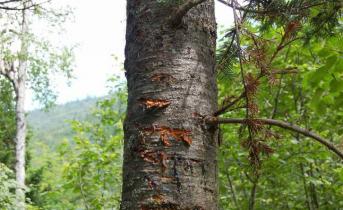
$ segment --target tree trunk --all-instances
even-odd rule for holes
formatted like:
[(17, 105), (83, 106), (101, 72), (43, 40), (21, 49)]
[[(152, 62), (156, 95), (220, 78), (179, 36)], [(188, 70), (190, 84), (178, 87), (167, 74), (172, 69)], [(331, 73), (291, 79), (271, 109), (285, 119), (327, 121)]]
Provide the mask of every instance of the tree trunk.
[(125, 66), (128, 84), (128, 109), (124, 127), (125, 137), (122, 198), (121, 209), (126, 210), (140, 209), (145, 210), (151, 209), (214, 210), (218, 209), (217, 168), (217, 127), (204, 125), (197, 116), (204, 115), (210, 115), (217, 110), (217, 94), (215, 64), (216, 27), (214, 13), (214, 0), (209, 0), (195, 6), (186, 12), (181, 22), (170, 21), (173, 16), (183, 6), (169, 1), (145, 0), (127, 0), (127, 12), (126, 57)]
[(21, 48), (19, 54), (19, 62), (15, 88), (16, 96), (16, 135), (15, 139), (16, 143), (16, 180), (18, 185), (16, 189), (17, 205), (17, 210), (25, 210), (25, 165), (26, 143), (26, 127), (25, 104), (26, 81), (27, 73), (27, 54), (28, 48), (27, 37), (28, 27), (26, 18), (26, 12), (25, 9), (22, 13), (22, 27)]
[(259, 176), (257, 176), (253, 181), (252, 185), (253, 184), (250, 195), (249, 201), (249, 205), (248, 209), (250, 210), (254, 210), (255, 208), (256, 192), (259, 181)]
[(235, 189), (232, 182), (230, 174), (230, 172), (231, 171), (227, 170), (227, 175), (229, 187), (231, 194), (232, 194), (232, 198), (237, 210), (240, 210), (240, 206), (238, 204), (237, 198), (236, 196)]
[(16, 113), (16, 128), (17, 126), (16, 136), (16, 179), (18, 186), (16, 190), (17, 201), (18, 206), (18, 210), (22, 210), (25, 209), (25, 156), (26, 144), (25, 146), (26, 133), (25, 110), (24, 112), (25, 92), (25, 82), (19, 82), (17, 90)]

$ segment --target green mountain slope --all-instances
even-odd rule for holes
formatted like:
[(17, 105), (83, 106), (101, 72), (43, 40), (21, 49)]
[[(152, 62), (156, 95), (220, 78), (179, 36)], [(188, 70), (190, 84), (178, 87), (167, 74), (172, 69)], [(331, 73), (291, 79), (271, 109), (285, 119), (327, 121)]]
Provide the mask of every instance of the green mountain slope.
[(62, 139), (70, 137), (72, 133), (71, 127), (69, 122), (72, 120), (83, 120), (89, 118), (92, 110), (96, 106), (96, 102), (100, 99), (98, 98), (87, 98), (87, 99), (76, 101), (70, 102), (62, 105), (58, 105), (47, 111), (41, 110), (35, 110), (29, 113), (27, 118), (29, 127), (32, 132), (32, 143), (38, 142), (42, 142), (49, 146), (50, 148), (54, 149), (59, 143)]

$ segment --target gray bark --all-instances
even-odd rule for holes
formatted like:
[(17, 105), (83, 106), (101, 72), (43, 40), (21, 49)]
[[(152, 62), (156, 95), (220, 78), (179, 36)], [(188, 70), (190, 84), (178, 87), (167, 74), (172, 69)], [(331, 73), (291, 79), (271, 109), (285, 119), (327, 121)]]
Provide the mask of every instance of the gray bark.
[(25, 143), (26, 135), (26, 126), (24, 106), (25, 98), (25, 80), (18, 83), (17, 91), (16, 110), (16, 125), (17, 129), (16, 134), (16, 167), (15, 165), (16, 171), (16, 179), (18, 186), (16, 190), (18, 209), (19, 210), (25, 209), (25, 155), (26, 147)]
[(197, 120), (196, 114), (210, 115), (217, 110), (217, 94), (215, 64), (216, 27), (214, 13), (214, 1), (210, 0), (193, 7), (184, 16), (180, 24), (170, 23), (170, 20), (180, 7), (174, 3), (161, 3), (155, 0), (140, 1), (136, 0), (127, 0), (127, 14), (126, 57), (125, 66), (128, 84), (128, 108), (124, 128), (125, 136), (122, 201), (120, 210), (183, 209), (195, 210), (199, 209), (214, 210), (218, 209), (217, 168), (217, 125), (207, 125)]
[(16, 167), (15, 165), (16, 172), (17, 190), (16, 188), (17, 206), (17, 210), (25, 210), (25, 165), (26, 143), (26, 128), (25, 105), (26, 79), (27, 75), (27, 59), (26, 59), (28, 48), (27, 38), (28, 26), (25, 11), (23, 11), (22, 22), (22, 27), (21, 48), (19, 53), (20, 55), (15, 89), (16, 95), (16, 135), (15, 139), (16, 143)]

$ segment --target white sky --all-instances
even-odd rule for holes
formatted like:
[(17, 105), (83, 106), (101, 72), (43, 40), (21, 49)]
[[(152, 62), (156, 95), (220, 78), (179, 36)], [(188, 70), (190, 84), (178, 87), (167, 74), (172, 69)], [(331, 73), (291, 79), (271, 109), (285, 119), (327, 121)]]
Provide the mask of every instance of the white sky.
[[(63, 78), (59, 78), (55, 79), (55, 88), (58, 93), (57, 104), (84, 98), (91, 96), (102, 96), (107, 94), (106, 82), (109, 77), (113, 75), (123, 75), (122, 66), (124, 59), (125, 33), (126, 11), (126, 0), (99, 0), (95, 1), (87, 0), (55, 0), (56, 4), (61, 5), (69, 5), (74, 8), (74, 21), (66, 24), (63, 36), (66, 43), (78, 43), (79, 47), (75, 51), (75, 65), (74, 76), (77, 78), (72, 80), (71, 86), (68, 86)], [(216, 1), (216, 15), (218, 25), (232, 25), (232, 10)], [(33, 101), (31, 91), (28, 92), (27, 111), (40, 106)], [(116, 61), (113, 56), (119, 57)]]

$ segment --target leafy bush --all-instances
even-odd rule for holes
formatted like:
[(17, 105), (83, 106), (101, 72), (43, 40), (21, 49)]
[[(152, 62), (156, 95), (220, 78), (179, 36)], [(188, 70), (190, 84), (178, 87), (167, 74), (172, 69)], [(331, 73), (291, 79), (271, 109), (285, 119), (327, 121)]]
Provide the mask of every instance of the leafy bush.
[(5, 165), (1, 163), (0, 164), (0, 209), (3, 210), (15, 210), (15, 191), (16, 183), (14, 179), (14, 175), (12, 171)]

